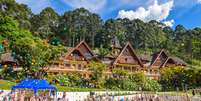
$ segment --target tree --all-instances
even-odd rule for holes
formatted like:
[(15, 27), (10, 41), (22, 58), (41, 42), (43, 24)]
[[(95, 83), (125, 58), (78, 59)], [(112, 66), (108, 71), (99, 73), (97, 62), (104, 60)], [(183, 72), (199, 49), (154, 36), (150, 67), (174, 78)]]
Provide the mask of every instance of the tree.
[(63, 16), (62, 15), (60, 23), (61, 22), (59, 26), (60, 34), (61, 32), (60, 36), (64, 36), (66, 41), (67, 44), (68, 42), (68, 46), (76, 46), (74, 45), (82, 40), (86, 40), (93, 48), (94, 44), (94, 38), (97, 32), (101, 29), (102, 23), (102, 21), (99, 16), (95, 14), (90, 12), (87, 10), (83, 8), (78, 8), (80, 9), (76, 9), (73, 11), (65, 12)]
[(102, 47), (102, 44), (101, 46), (98, 50), (98, 56), (101, 58), (105, 57), (109, 52), (109, 50), (105, 48)]
[(89, 33), (91, 34), (90, 37), (87, 38), (92, 40), (90, 41), (92, 42), (90, 42), (93, 49), (95, 46), (95, 37), (97, 33), (101, 30), (102, 26), (102, 21), (100, 17), (99, 16), (99, 15), (93, 13), (90, 17), (89, 15), (90, 22), (88, 26), (89, 28)]
[[(126, 35), (125, 34), (125, 30), (123, 26), (123, 24), (122, 24), (120, 19), (114, 20), (116, 19), (110, 19), (106, 21), (103, 26), (102, 30), (103, 31), (97, 34), (101, 34), (96, 36), (96, 40), (105, 40), (100, 42), (103, 42), (99, 44), (99, 47), (102, 43), (103, 47), (109, 48), (107, 47), (109, 47), (108, 43), (110, 43), (111, 39), (115, 37), (115, 36), (119, 37), (117, 38), (121, 40), (119, 41), (123, 43), (125, 42)], [(105, 35), (102, 35), (103, 34)]]
[[(198, 80), (197, 75), (199, 75), (198, 70), (194, 69), (187, 69), (180, 67), (169, 67), (171, 68), (166, 68), (161, 71), (161, 78), (160, 82), (164, 90), (176, 90), (176, 88), (179, 88), (180, 90), (184, 89), (185, 85), (189, 86), (188, 87), (188, 88), (192, 88), (197, 87), (198, 82), (197, 82)], [(190, 81), (192, 82), (189, 82)]]
[(96, 62), (92, 62), (90, 63), (89, 63), (87, 67), (88, 67), (91, 72), (92, 72), (91, 79), (95, 87), (99, 88), (103, 87), (104, 84), (103, 79), (103, 74), (106, 69), (106, 65), (101, 63)]
[[(40, 67), (42, 68), (46, 66), (50, 59), (52, 59), (56, 57), (56, 54), (60, 54), (59, 49), (61, 52), (62, 48), (59, 45), (57, 49), (55, 45), (55, 47), (50, 45), (44, 41), (40, 39), (33, 36), (29, 31), (25, 30), (21, 30), (18, 25), (17, 21), (10, 17), (6, 16), (5, 17), (1, 16), (0, 17), (0, 31), (2, 32), (1, 36), (4, 40), (8, 40), (9, 46), (9, 50), (12, 50), (12, 53), (15, 57), (19, 63), (24, 69), (26, 72), (26, 70), (34, 73), (33, 68), (37, 69)], [(55, 48), (52, 48), (53, 47)]]
[(50, 7), (48, 7), (44, 9), (39, 13), (41, 14), (35, 15), (31, 18), (31, 22), (32, 26), (31, 30), (34, 34), (39, 36), (43, 39), (47, 39), (48, 40), (54, 36), (58, 31), (57, 31), (59, 23), (59, 15)]
[(19, 27), (25, 29), (30, 29), (31, 25), (29, 20), (30, 20), (31, 15), (32, 17), (32, 13), (30, 7), (29, 9), (27, 5), (21, 4), (16, 3), (15, 0), (1, 0), (0, 3), (0, 7), (1, 7), (0, 11), (0, 15), (5, 16), (13, 17), (13, 18), (19, 22)]
[[(17, 59), (21, 67), (22, 66), (24, 69), (26, 73), (27, 71), (27, 75), (32, 75), (30, 76), (42, 78), (43, 77), (45, 72), (44, 69), (46, 65), (51, 61), (49, 60), (54, 60), (56, 58), (60, 56), (61, 51), (63, 51), (63, 48), (58, 46), (59, 47), (53, 46), (52, 46), (37, 38), (31, 37), (25, 37), (17, 40), (14, 44), (13, 51), (16, 55), (16, 59)], [(38, 71), (39, 74), (38, 75), (36, 71)]]

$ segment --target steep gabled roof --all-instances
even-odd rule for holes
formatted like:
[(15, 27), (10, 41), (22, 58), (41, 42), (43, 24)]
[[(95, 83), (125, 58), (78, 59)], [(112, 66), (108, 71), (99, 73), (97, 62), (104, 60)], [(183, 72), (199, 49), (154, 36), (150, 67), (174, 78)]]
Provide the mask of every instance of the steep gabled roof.
[(116, 64), (118, 60), (126, 49), (129, 47), (131, 50), (131, 51), (136, 59), (138, 63), (142, 68), (143, 66), (143, 65), (141, 61), (137, 55), (136, 54), (132, 46), (128, 41), (127, 43), (122, 50), (115, 60), (113, 64)]
[(188, 64), (180, 58), (178, 57), (170, 57), (179, 65), (187, 66)]
[[(169, 56), (166, 54), (164, 49), (161, 49), (160, 51), (153, 54), (152, 57), (151, 64), (150, 65), (151, 67), (154, 63), (155, 65), (155, 63), (159, 57), (163, 54), (167, 57)], [(162, 64), (163, 64), (163, 63), (162, 62)]]
[(82, 51), (79, 50), (79, 47), (82, 45), (86, 46), (85, 47), (92, 56), (93, 57), (95, 57), (95, 55), (91, 49), (87, 44), (85, 41), (81, 41), (76, 47), (70, 49), (65, 56), (67, 57), (68, 56), (72, 54), (75, 50), (80, 52), (81, 55), (85, 57), (86, 61), (87, 59)]
[(186, 66), (188, 64), (184, 62), (184, 61), (177, 57), (168, 57), (168, 58), (163, 64), (161, 67), (163, 67), (168, 63), (172, 61), (173, 63), (174, 64), (178, 66)]
[(162, 63), (161, 67), (163, 67), (168, 63), (171, 61), (174, 63), (172, 64), (176, 64), (176, 63), (172, 58), (168, 57), (164, 63)]
[(9, 62), (16, 63), (16, 61), (14, 57), (13, 58), (12, 53), (8, 52), (9, 53), (5, 53), (1, 55), (0, 60), (1, 63)]

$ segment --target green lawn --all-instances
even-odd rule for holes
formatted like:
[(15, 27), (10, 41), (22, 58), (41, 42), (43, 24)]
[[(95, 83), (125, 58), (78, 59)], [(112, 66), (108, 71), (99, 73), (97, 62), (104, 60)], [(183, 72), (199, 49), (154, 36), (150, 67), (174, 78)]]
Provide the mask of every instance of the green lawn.
[[(65, 92), (74, 91), (80, 92), (95, 91), (103, 91), (106, 89), (102, 89), (88, 88), (81, 88), (67, 87), (58, 85), (54, 85), (57, 87), (58, 91), (64, 91), (62, 92), (67, 91)], [(0, 80), (0, 89), (9, 90), (12, 88), (10, 87), (14, 85), (17, 83), (6, 80)]]
[[(81, 92), (96, 91), (106, 91), (106, 89), (102, 89), (88, 88), (82, 88), (68, 87), (58, 85), (54, 85), (57, 87), (58, 91), (67, 92), (71, 92), (69, 91), (74, 92)], [(10, 87), (14, 85), (17, 83), (6, 80), (0, 80), (0, 89), (9, 90), (12, 88)], [(179, 95), (184, 95), (187, 93), (181, 92), (171, 91), (173, 92), (157, 92), (157, 94), (162, 95), (170, 95), (174, 96)], [(188, 95), (191, 96), (192, 96), (192, 95), (191, 91), (188, 91)], [(201, 96), (198, 94), (196, 94), (196, 96)]]
[(11, 86), (15, 85), (16, 83), (10, 81), (4, 80), (0, 80), (0, 89), (9, 90), (10, 90)]
[(82, 92), (95, 91), (105, 91), (105, 89), (101, 89), (89, 88), (78, 88), (72, 87), (68, 87), (57, 85), (56, 86), (59, 91), (67, 92), (71, 92), (69, 91), (74, 92)]

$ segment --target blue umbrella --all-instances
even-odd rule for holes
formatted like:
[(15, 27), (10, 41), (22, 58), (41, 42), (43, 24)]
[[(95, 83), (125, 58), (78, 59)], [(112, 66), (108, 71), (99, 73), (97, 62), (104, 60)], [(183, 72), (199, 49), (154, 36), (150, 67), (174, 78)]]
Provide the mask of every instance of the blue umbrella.
[(52, 90), (57, 90), (56, 87), (55, 87), (51, 85), (45, 80), (31, 79), (28, 79), (24, 80), (14, 86), (10, 87), (15, 90), (16, 89), (30, 89), (34, 90), (34, 94), (36, 95), (37, 91), (40, 90), (47, 90), (45, 89)]

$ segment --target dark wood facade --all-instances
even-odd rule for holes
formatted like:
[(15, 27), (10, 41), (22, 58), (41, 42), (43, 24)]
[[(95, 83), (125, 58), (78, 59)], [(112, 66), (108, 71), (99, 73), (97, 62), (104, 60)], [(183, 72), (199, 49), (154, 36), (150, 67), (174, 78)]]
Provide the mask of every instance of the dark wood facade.
[(144, 69), (143, 66), (142, 62), (141, 61), (137, 55), (136, 54), (130, 43), (127, 43), (122, 50), (118, 56), (115, 60), (112, 67), (115, 68), (121, 68), (127, 70), (132, 73), (133, 72), (140, 71)]
[(168, 56), (164, 49), (160, 50), (162, 51), (153, 54), (152, 57), (151, 62), (149, 67), (148, 65), (148, 74), (149, 74), (151, 78), (158, 79), (160, 78), (160, 70), (161, 68), (170, 67), (178, 66), (183, 67), (187, 66), (187, 64), (182, 60), (176, 57), (172, 57)]
[(5, 67), (13, 67), (14, 70), (17, 69), (17, 65), (18, 66), (17, 62), (14, 57), (13, 57), (11, 52), (7, 52), (7, 53), (2, 54), (0, 60), (0, 65), (2, 68)]
[(132, 46), (129, 42), (125, 44), (123, 48), (119, 45), (119, 43), (114, 41), (111, 46), (112, 46), (112, 52), (98, 60), (95, 54), (94, 54), (90, 48), (86, 43), (87, 42), (81, 41), (77, 46), (73, 48), (69, 48), (67, 53), (64, 54), (59, 60), (55, 61), (53, 61), (51, 65), (48, 66), (49, 70), (47, 71), (50, 73), (61, 73), (77, 72), (81, 74), (86, 77), (90, 77), (89, 76), (91, 72), (87, 69), (86, 65), (92, 61), (96, 60), (105, 64), (108, 66), (107, 70), (104, 74), (112, 74), (112, 70), (115, 68), (120, 68), (128, 71), (129, 73), (142, 72), (147, 76), (154, 79), (159, 79), (160, 77), (160, 69), (164, 67), (177, 66), (186, 66), (182, 60), (178, 61), (180, 59), (176, 59), (167, 55), (164, 49), (163, 49), (159, 52), (153, 54), (151, 59), (150, 56), (138, 55), (136, 53)]
[(51, 65), (47, 67), (49, 68), (48, 72), (51, 73), (61, 73), (78, 72), (83, 75), (83, 76), (88, 77), (90, 73), (87, 68), (86, 66), (89, 62), (93, 60), (97, 60), (94, 53), (92, 51), (86, 43), (87, 42), (81, 41), (83, 42), (80, 42), (77, 46), (73, 48), (69, 48), (68, 52), (61, 57), (58, 61), (53, 61)]

